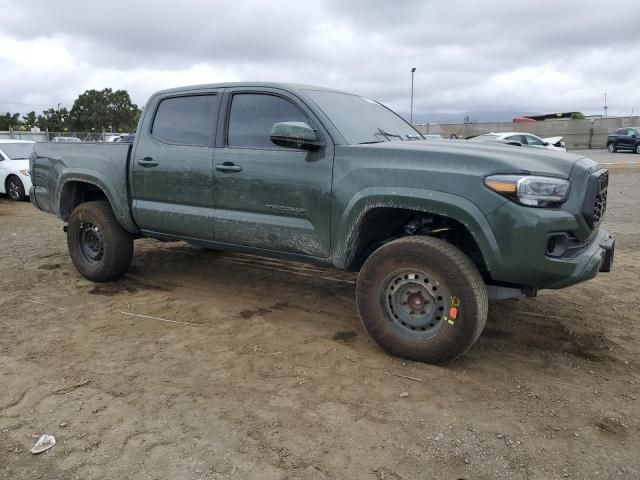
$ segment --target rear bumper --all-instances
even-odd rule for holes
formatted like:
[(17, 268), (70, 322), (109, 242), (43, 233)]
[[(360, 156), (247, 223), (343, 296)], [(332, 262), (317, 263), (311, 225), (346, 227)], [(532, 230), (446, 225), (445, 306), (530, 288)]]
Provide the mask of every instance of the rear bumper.
[(31, 203), (35, 208), (40, 209), (41, 209), (37, 202), (35, 190), (35, 186), (32, 185), (29, 190), (29, 198)]

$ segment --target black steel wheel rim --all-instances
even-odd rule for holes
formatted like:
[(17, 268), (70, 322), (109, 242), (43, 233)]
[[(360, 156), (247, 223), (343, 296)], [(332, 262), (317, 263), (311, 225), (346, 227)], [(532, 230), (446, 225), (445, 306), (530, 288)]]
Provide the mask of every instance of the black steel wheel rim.
[(97, 226), (91, 223), (81, 223), (80, 228), (79, 237), (80, 249), (84, 258), (90, 263), (95, 264), (99, 263), (102, 259), (104, 255), (104, 243), (102, 234)]
[(11, 198), (15, 200), (19, 199), (21, 195), (21, 187), (19, 183), (15, 179), (11, 178), (8, 183), (8, 193), (10, 197)]
[(410, 338), (424, 340), (435, 336), (445, 327), (448, 298), (448, 293), (437, 277), (429, 273), (415, 269), (404, 269), (395, 272), (387, 277), (383, 283), (381, 294), (381, 305), (385, 315), (398, 332)]

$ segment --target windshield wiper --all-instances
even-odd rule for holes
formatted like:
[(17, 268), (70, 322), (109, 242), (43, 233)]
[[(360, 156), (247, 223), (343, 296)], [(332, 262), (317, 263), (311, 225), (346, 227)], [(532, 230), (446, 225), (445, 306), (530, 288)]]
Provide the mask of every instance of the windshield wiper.
[(392, 133), (384, 130), (385, 129), (379, 128), (378, 129), (379, 134), (383, 135), (384, 136), (390, 141), (390, 138), (388, 137), (392, 137), (399, 138), (400, 140), (404, 140), (404, 139), (401, 135)]
[(369, 141), (361, 142), (357, 143), (360, 145), (366, 144), (370, 144), (383, 143), (383, 141), (381, 140), (377, 140), (373, 141)]

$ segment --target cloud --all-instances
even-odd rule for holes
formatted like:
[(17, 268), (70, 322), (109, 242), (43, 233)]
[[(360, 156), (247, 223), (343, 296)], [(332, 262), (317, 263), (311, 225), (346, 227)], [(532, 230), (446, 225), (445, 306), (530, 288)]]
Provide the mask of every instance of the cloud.
[(536, 2), (406, 0), (394, 3), (378, 0), (254, 1), (113, 1), (95, 6), (79, 0), (14, 2), (0, 0), (4, 20), (0, 33), (0, 110), (38, 111), (61, 103), (69, 108), (76, 96), (87, 88), (127, 88), (136, 103), (143, 104), (153, 91), (173, 86), (223, 81), (254, 80), (297, 82), (330, 86), (375, 98), (402, 112), (409, 111), (411, 67), (415, 66), (415, 117), (444, 112), (461, 115), (481, 111), (547, 112), (580, 110), (589, 113), (601, 113), (605, 90), (608, 94), (611, 114), (628, 114), (632, 108), (640, 112), (640, 63), (634, 61), (640, 56), (640, 1), (622, 0), (616, 3), (615, 18), (608, 4), (589, 0), (542, 1)]

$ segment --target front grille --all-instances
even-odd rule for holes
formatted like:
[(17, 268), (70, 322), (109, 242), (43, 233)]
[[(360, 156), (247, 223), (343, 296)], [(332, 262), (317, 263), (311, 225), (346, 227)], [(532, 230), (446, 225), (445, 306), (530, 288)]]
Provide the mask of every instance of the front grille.
[(607, 193), (609, 178), (608, 171), (602, 170), (592, 174), (589, 180), (583, 206), (583, 215), (586, 221), (591, 228), (595, 228), (600, 224), (604, 217), (607, 203)]

